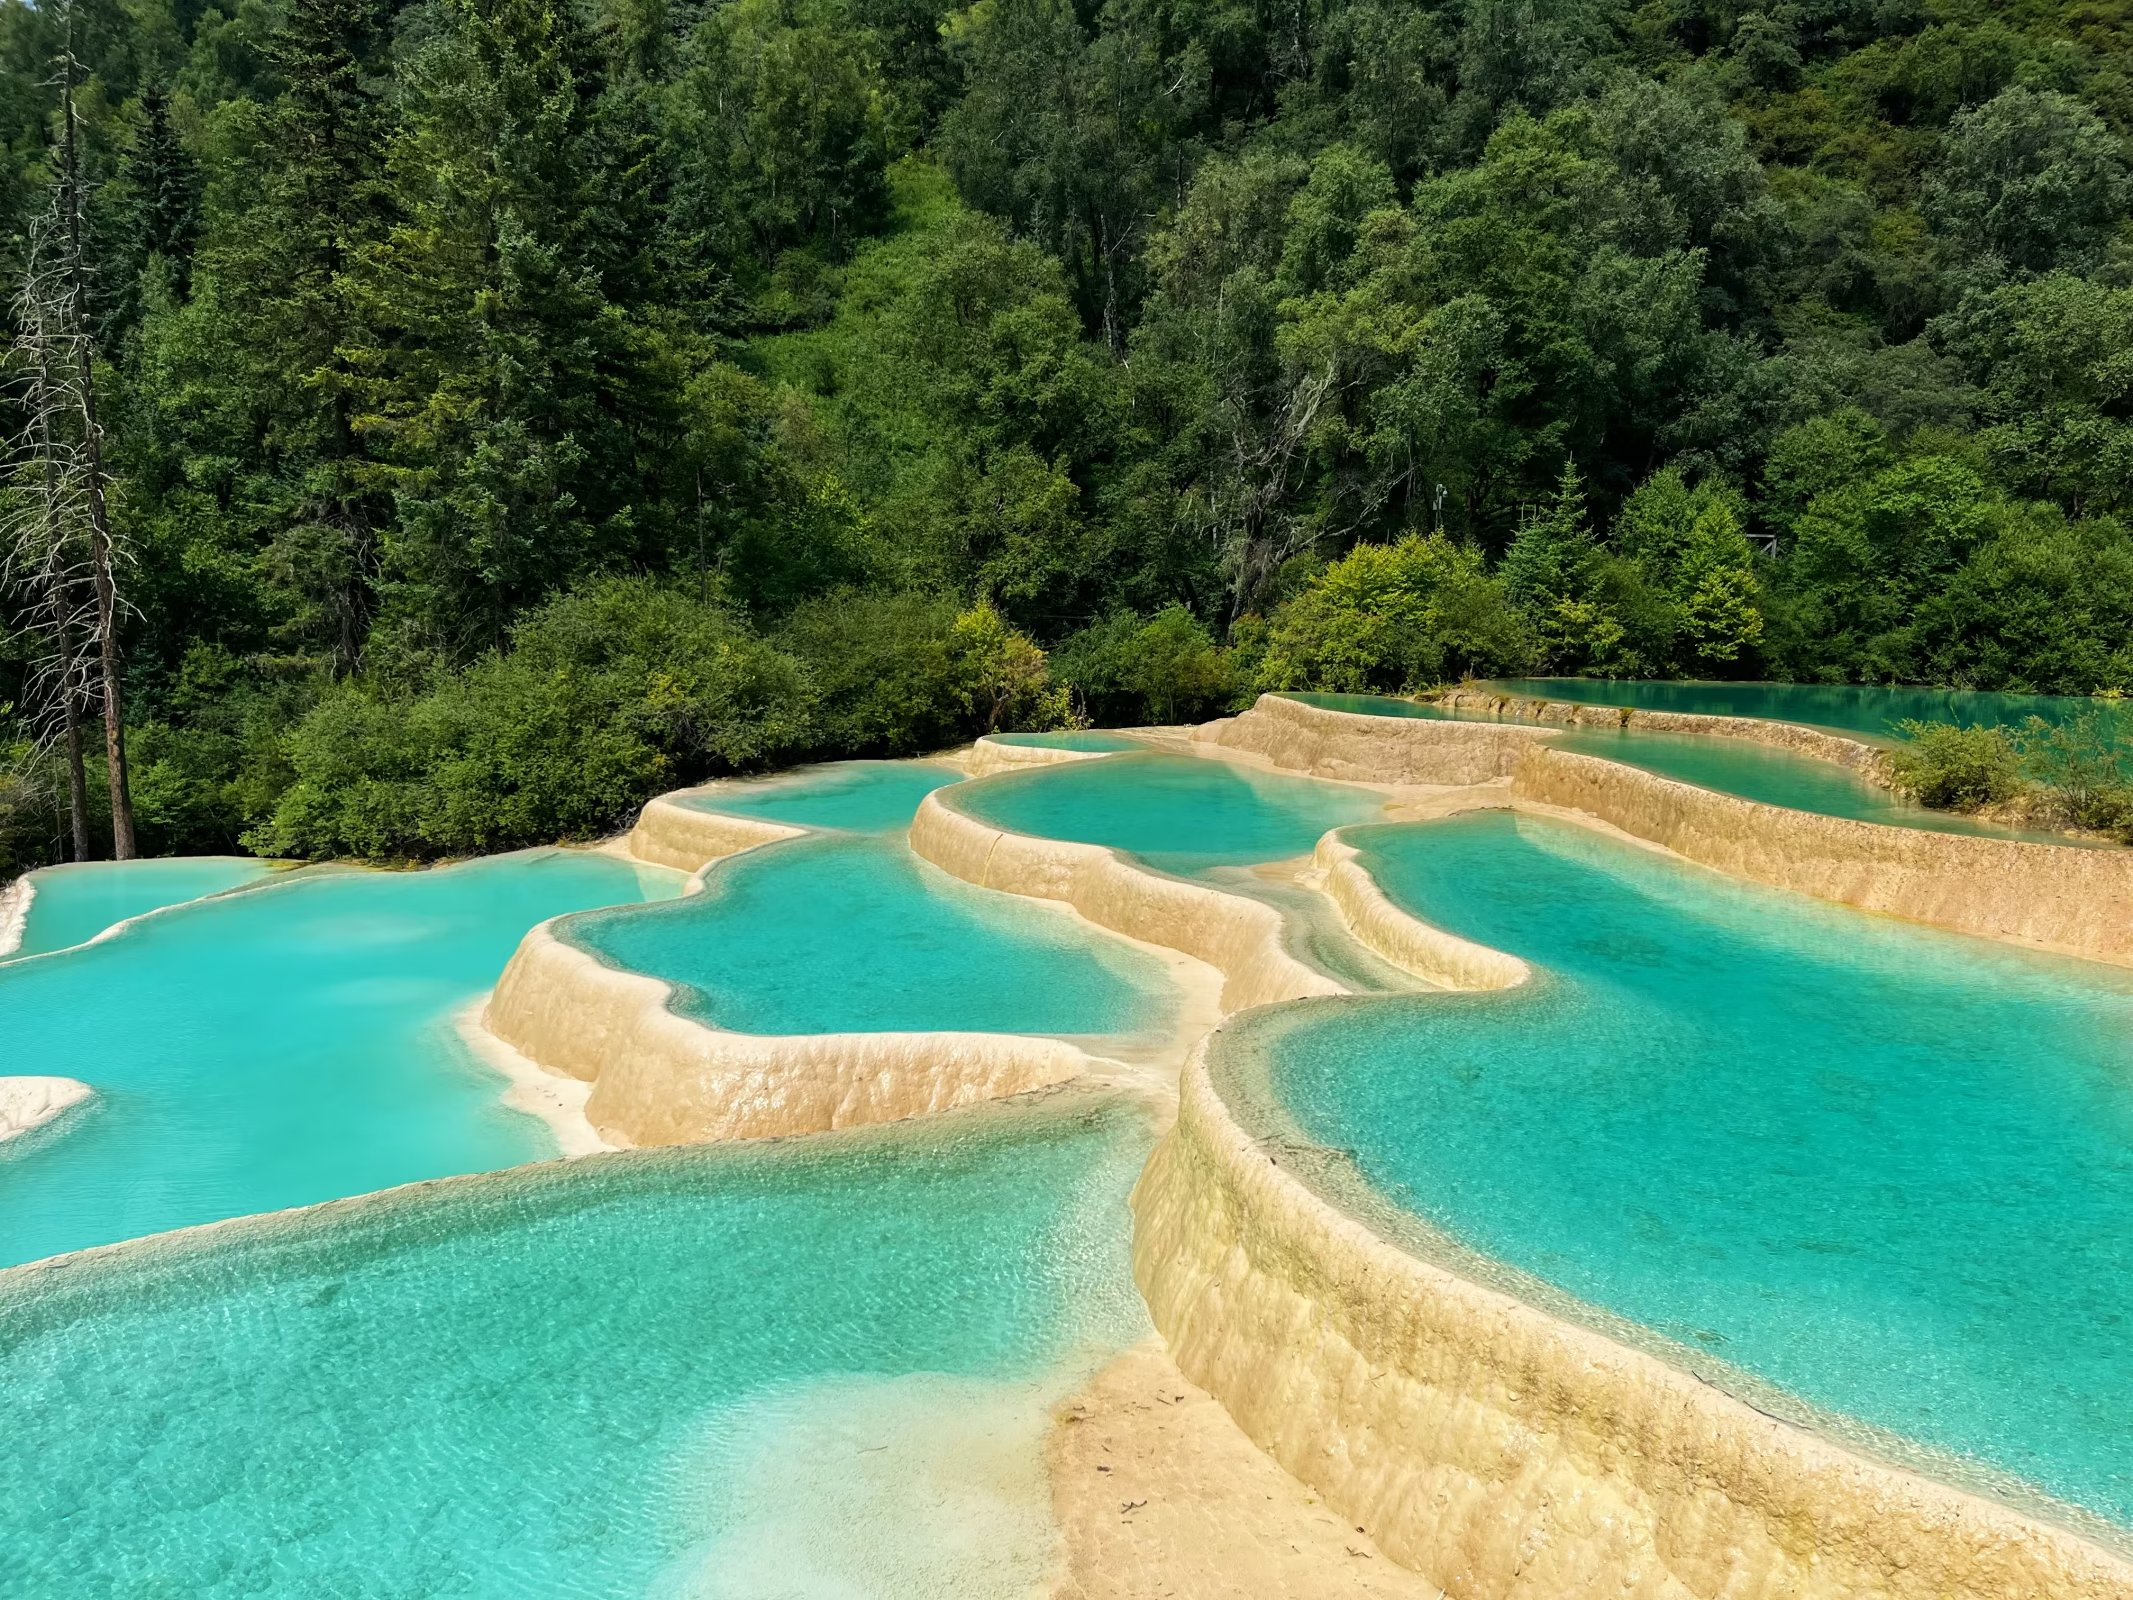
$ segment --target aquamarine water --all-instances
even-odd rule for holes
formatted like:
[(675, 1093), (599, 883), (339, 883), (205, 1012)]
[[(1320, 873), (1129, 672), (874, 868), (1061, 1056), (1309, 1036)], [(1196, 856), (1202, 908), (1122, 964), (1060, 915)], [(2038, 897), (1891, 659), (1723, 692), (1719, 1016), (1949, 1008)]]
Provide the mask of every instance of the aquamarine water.
[(1232, 766), (1217, 760), (1152, 752), (1058, 765), (976, 781), (956, 793), (955, 807), (991, 825), (1028, 835), (1106, 845), (1134, 854), (1159, 869), (1184, 874), (1286, 859), (1310, 853), (1321, 835), (1332, 828), (1380, 818), (1383, 802), (1366, 791)]
[[(925, 1472), (955, 1479), (955, 1448), (910, 1449), (920, 1427), (981, 1445), (995, 1396), (1031, 1421), (1033, 1455), (1063, 1368), (1091, 1368), (1147, 1330), (1128, 1272), (1125, 1196), (1147, 1148), (1137, 1118), (1057, 1109), (969, 1116), (765, 1146), (633, 1153), (453, 1184), (314, 1217), (0, 1278), (0, 1593), (13, 1597), (468, 1597), (703, 1595), (752, 1600), (820, 1600), (839, 1595), (985, 1600), (1027, 1592), (1042, 1573), (1042, 1474), (1032, 1517), (973, 1530)], [(857, 1516), (871, 1498), (893, 1515)]]
[(1096, 729), (1047, 732), (1025, 732), (992, 734), (992, 742), (1014, 746), (1063, 749), (1086, 752), (1113, 753), (1146, 749), (1143, 743), (1128, 736)]
[(1560, 749), (1594, 755), (1722, 793), (1787, 808), (1905, 828), (2066, 844), (2082, 843), (2064, 835), (2016, 829), (1917, 805), (1835, 763), (1728, 736), (1656, 733), (1635, 729), (1565, 728), (1556, 742)]
[(685, 797), (683, 803), (696, 808), (805, 827), (870, 832), (890, 831), (907, 826), (925, 795), (963, 777), (957, 769), (932, 761), (848, 761), (818, 765), (763, 780), (732, 783)]
[[(1553, 742), (1557, 748), (1598, 756), (1721, 793), (1788, 808), (1900, 827), (2061, 843), (2071, 843), (2065, 836), (2014, 829), (1913, 804), (1837, 763), (1728, 736), (1662, 733), (1633, 728), (1563, 727)], [(1285, 697), (1334, 710), (1389, 717), (1487, 721), (1497, 720), (1470, 713), (1455, 714), (1397, 698), (1367, 695), (1293, 694)], [(1511, 680), (1538, 683), (1556, 680)]]
[(1783, 720), (1880, 740), (1892, 738), (1899, 721), (1949, 721), (1965, 726), (1992, 725), (2018, 726), (2033, 715), (2055, 724), (2092, 711), (2108, 719), (2117, 715), (2117, 702), (2087, 697), (2030, 695), (1920, 687), (1843, 686), (1745, 682), (1548, 678), (1495, 680), (1482, 687), (1505, 693), (1561, 701), (1664, 711)]
[(1448, 720), (1449, 714), (1438, 707), (1399, 697), (1358, 693), (1283, 691), (1281, 697), (1319, 708), (1353, 714), (1429, 720)]
[(1538, 963), (1539, 980), (1518, 992), (1356, 1002), (1290, 1011), (1259, 1032), (1274, 1090), (1313, 1140), (1347, 1150), (1374, 1188), (1464, 1244), (1837, 1414), (1926, 1443), (2120, 1523), (2133, 1517), (2133, 975), (1860, 915), (1732, 882), (1560, 822), (1492, 812), (1356, 835), (1391, 898), (1440, 926)]
[(57, 950), (84, 942), (123, 921), (155, 910), (253, 883), (273, 870), (270, 862), (239, 857), (184, 857), (123, 862), (91, 862), (44, 868), (31, 875), (34, 891), (19, 945), (6, 955), (26, 956)]
[(501, 1082), (473, 1062), (453, 1029), (453, 1013), (494, 982), (526, 929), (552, 914), (676, 893), (680, 876), (589, 853), (544, 849), (413, 874), (326, 870), (164, 912), (92, 945), (0, 966), (0, 1071), (77, 1077), (95, 1087), (99, 1100), (53, 1127), (0, 1146), (0, 1265), (194, 1223), (333, 1198), (425, 1178), (552, 1156), (555, 1144), (541, 1123), (500, 1104)]
[(762, 1034), (952, 1030), (1062, 1034), (1138, 1033), (1165, 1023), (1173, 1005), (1167, 972), (1151, 956), (1079, 924), (1052, 907), (974, 888), (917, 859), (898, 838), (832, 836), (790, 842), (728, 860), (711, 871), (702, 893), (658, 906), (586, 915), (564, 924), (565, 936), (612, 965), (662, 978), (679, 987), (672, 1003), (682, 1013), (732, 1030)]

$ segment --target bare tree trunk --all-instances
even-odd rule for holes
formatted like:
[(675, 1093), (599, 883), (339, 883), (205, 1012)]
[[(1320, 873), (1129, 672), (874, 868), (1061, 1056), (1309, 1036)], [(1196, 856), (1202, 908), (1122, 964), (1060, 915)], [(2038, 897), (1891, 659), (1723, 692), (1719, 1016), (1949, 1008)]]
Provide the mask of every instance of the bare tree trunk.
[(73, 94), (75, 63), (71, 53), (71, 10), (68, 43), (62, 79), (62, 150), (64, 217), (67, 235), (66, 269), (78, 364), (78, 402), (82, 411), (85, 482), (91, 526), (90, 555), (95, 595), (106, 754), (115, 859), (130, 860), (137, 854), (126, 757), (118, 643), (118, 602), (113, 570), (113, 551), (101, 458), (101, 435), (96, 415), (88, 297), (82, 233), (84, 202)]

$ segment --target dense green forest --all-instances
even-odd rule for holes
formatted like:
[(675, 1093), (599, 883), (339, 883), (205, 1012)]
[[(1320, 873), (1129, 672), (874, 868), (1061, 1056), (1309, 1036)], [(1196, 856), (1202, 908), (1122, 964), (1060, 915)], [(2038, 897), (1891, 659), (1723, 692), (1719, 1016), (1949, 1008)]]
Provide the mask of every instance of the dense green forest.
[[(2133, 687), (2133, 0), (1316, 0), (1280, 6), (1223, 0), (111, 0), (0, 0), (0, 279), (24, 283), (76, 129), (86, 306), (120, 593), (125, 723), (143, 849), (427, 857), (600, 832), (657, 789), (708, 773), (821, 754), (907, 754), (996, 726), (1195, 718), (1267, 686), (1397, 689), (1509, 671), (1919, 682), (2073, 693)], [(0, 872), (67, 854), (67, 783), (21, 572), (0, 657)], [(109, 830), (93, 733), (89, 802)], [(24, 436), (19, 387), (0, 421)]]

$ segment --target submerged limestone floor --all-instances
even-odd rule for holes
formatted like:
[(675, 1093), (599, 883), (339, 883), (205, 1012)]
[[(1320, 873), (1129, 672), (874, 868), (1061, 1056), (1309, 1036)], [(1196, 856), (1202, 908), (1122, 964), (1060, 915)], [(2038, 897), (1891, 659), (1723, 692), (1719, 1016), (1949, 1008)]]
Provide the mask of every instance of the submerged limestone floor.
[(1127, 1272), (1124, 1200), (1149, 1140), (1139, 1116), (1101, 1100), (1078, 1097), (803, 1141), (626, 1154), (407, 1191), (281, 1222), (250, 1223), (0, 1276), (0, 1595), (377, 1596), (684, 1596), (798, 1600), (861, 1594), (991, 1600), (1033, 1592), (1056, 1560), (1040, 1463), (1050, 1407), (1147, 1326)]
[(1255, 1069), (1308, 1138), (1346, 1151), (1371, 1185), (1455, 1241), (1810, 1403), (1958, 1457), (1972, 1480), (2020, 1495), (2021, 1485), (2133, 1527), (2133, 1433), (2124, 1426), (2133, 1362), (2125, 1334), (2133, 1272), (2133, 976), (1886, 921), (1743, 885), (1556, 820), (1492, 812), (1352, 834), (1390, 898), (1433, 924), (1533, 961), (1537, 979), (1514, 991), (1302, 1006), (1245, 1024), (1238, 1091), (1248, 1103)]
[(0, 1029), (8, 1069), (83, 1079), (98, 1092), (94, 1104), (0, 1148), (0, 1265), (232, 1216), (329, 1199), (408, 1181), (541, 1159), (556, 1153), (544, 1125), (501, 1104), (498, 1078), (474, 1063), (453, 1028), (452, 1014), (494, 980), (526, 928), (555, 913), (678, 893), (680, 876), (581, 851), (526, 852), (423, 873), (319, 872), (161, 913), (96, 944), (0, 966)]
[[(258, 881), (274, 870), (269, 862), (240, 857), (187, 857), (116, 862), (89, 862), (41, 869), (24, 880), (33, 892), (19, 937), (11, 948), (0, 948), (0, 959), (41, 954), (77, 945), (130, 918)], [(0, 927), (0, 946), (5, 945), (5, 929)]]
[(564, 923), (563, 936), (616, 967), (661, 978), (678, 987), (671, 1004), (681, 1014), (730, 1030), (761, 1034), (954, 1030), (1080, 1035), (1167, 1033), (1177, 1006), (1167, 971), (1156, 959), (1051, 908), (973, 888), (917, 859), (899, 837), (822, 836), (768, 846), (712, 868), (701, 893), (665, 905), (581, 916)]
[(1206, 758), (1151, 752), (1122, 754), (974, 781), (956, 792), (954, 806), (983, 822), (1018, 833), (1115, 847), (1167, 872), (1190, 874), (1308, 855), (1324, 831), (1382, 816), (1382, 801), (1368, 792), (1296, 777), (1268, 774)]

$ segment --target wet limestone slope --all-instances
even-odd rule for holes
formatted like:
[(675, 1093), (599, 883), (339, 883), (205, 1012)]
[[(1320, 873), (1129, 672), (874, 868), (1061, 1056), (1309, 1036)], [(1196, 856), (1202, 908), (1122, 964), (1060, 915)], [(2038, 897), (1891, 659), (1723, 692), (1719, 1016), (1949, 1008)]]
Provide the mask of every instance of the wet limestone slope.
[[(617, 968), (566, 938), (552, 921), (530, 929), (500, 979), (481, 1019), (486, 1032), (543, 1071), (591, 1084), (584, 1112), (602, 1141), (620, 1147), (782, 1136), (899, 1120), (1046, 1089), (1085, 1075), (1098, 1061), (1074, 1042), (1035, 1034), (948, 1031), (757, 1034), (729, 1030), (681, 1013), (668, 981)], [(750, 852), (809, 837), (815, 829), (711, 809), (717, 788), (659, 796), (645, 806), (623, 847), (633, 857), (692, 872), (700, 891), (705, 873)], [(1003, 748), (992, 769), (1085, 758), (1080, 752)]]
[[(1307, 1186), (1239, 1123), (1208, 1070), (1217, 1035), (1187, 1065), (1177, 1124), (1159, 1145), (1135, 1194), (1135, 1277), (1180, 1369), (1222, 1401), (1250, 1437), (1400, 1559), (1459, 1597), (1650, 1596), (2133, 1596), (2133, 1565), (2069, 1532), (1863, 1456), (1763, 1414), (1662, 1361), (1416, 1258)], [(1977, 932), (1960, 920), (1978, 845), (2007, 855), (1999, 888), (2020, 888), (2023, 867), (2050, 853), (2016, 936), (2109, 952), (2108, 929), (2126, 924), (2115, 875), (2059, 881), (2057, 856), (2107, 859), (2104, 853), (1877, 828), (1733, 800), (1537, 743), (1511, 762), (1513, 802), (1580, 809), (1630, 833), (1727, 867), (1723, 843), (1784, 823), (1764, 861), (1796, 843), (1810, 862), (1839, 834), (1913, 916)], [(1443, 934), (1391, 905), (1336, 834), (1319, 848), (1326, 889), (1363, 941), (1454, 986), (1499, 987), (1522, 980), (1524, 963)], [(1380, 719), (1392, 747), (1378, 765), (1353, 717), (1287, 703), (1253, 728), (1254, 711), (1212, 731), (1218, 740), (1302, 771), (1314, 739), (1305, 717), (1342, 718), (1323, 740), (1348, 778), (1432, 770), (1416, 752), (1451, 724)], [(1828, 898), (1850, 901), (1839, 879), (1809, 876)], [(1504, 804), (1501, 788), (1472, 798)]]

